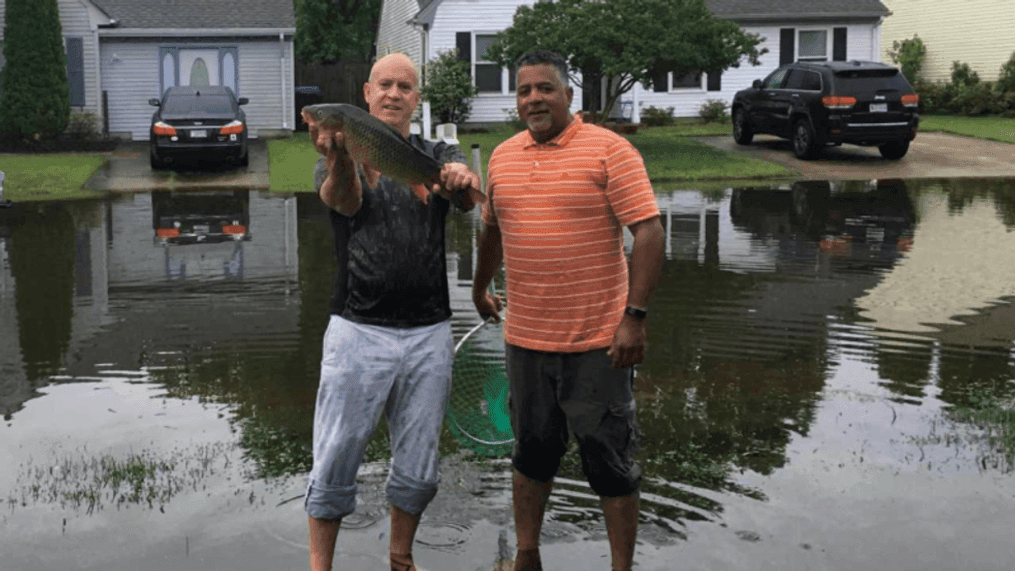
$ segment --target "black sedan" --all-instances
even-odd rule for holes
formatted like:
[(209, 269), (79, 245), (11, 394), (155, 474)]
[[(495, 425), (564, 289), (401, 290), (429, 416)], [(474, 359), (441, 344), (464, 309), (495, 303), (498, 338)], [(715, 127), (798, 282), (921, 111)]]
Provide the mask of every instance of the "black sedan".
[(190, 159), (203, 161), (210, 157), (244, 166), (248, 165), (248, 132), (245, 114), (240, 107), (248, 102), (247, 97), (237, 99), (230, 88), (222, 86), (183, 86), (168, 88), (161, 99), (151, 98), (148, 103), (159, 108), (152, 116), (150, 131), (150, 161), (152, 168), (163, 168), (176, 161)]

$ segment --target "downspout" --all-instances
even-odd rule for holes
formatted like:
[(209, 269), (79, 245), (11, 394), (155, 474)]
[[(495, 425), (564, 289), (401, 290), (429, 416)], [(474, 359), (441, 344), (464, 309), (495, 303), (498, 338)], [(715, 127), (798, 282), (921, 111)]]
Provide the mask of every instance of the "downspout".
[(285, 82), (285, 54), (284, 33), (279, 31), (280, 51), (280, 85), (282, 101), (282, 129), (289, 129), (288, 120), (289, 115), (287, 108), (287, 92)]
[(871, 61), (882, 61), (881, 51), (881, 30), (884, 19), (884, 16), (880, 16), (878, 21), (872, 29), (872, 35), (871, 42), (872, 48)]

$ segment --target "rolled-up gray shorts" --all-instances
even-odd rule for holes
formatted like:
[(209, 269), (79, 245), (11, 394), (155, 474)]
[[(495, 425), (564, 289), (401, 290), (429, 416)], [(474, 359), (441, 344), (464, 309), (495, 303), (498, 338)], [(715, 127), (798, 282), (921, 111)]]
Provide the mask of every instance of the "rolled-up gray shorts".
[(392, 457), (387, 483), (387, 500), (407, 513), (420, 514), (436, 494), (438, 482), (438, 442), (444, 414), (450, 395), (453, 342), (450, 320), (433, 325), (404, 329), (358, 324), (333, 314), (324, 337), (320, 382), (315, 409), (313, 437), (314, 456), (305, 499), (305, 509), (310, 517), (327, 520), (338, 520), (354, 511), (356, 503), (356, 475), (367, 447), (383, 412), (388, 422)]
[(553, 353), (526, 349), (508, 344), (506, 348), (506, 368), (510, 386), (512, 423), (516, 437), (512, 458), (513, 467), (529, 479), (545, 482), (553, 478), (566, 451), (570, 432), (575, 435), (585, 474), (593, 490), (601, 497), (619, 497), (635, 493), (640, 488), (641, 470), (633, 458), (641, 437), (636, 420), (636, 407), (633, 395), (634, 367), (614, 368), (606, 349), (577, 353)]

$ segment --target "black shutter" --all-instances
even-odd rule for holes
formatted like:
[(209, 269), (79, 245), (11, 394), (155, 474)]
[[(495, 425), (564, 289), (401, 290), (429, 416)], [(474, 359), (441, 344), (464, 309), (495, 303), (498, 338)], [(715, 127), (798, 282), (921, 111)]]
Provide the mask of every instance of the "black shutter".
[(469, 68), (470, 78), (472, 75), (472, 69), (471, 65), (472, 61), (471, 56), (471, 32), (456, 32), (456, 43), (458, 59), (469, 64)]
[(652, 74), (653, 92), (668, 92), (668, 73), (664, 71), (659, 72), (655, 72)]
[(795, 28), (782, 28), (780, 31), (780, 44), (779, 65), (784, 65), (795, 61)]
[(721, 79), (722, 71), (715, 71), (707, 74), (707, 91), (721, 91)]
[(66, 43), (67, 69), (67, 78), (69, 86), (70, 106), (81, 107), (85, 105), (84, 71), (83, 60), (83, 38), (67, 38)]
[(833, 61), (846, 61), (847, 46), (846, 42), (847, 38), (847, 28), (843, 27), (838, 27), (833, 29)]

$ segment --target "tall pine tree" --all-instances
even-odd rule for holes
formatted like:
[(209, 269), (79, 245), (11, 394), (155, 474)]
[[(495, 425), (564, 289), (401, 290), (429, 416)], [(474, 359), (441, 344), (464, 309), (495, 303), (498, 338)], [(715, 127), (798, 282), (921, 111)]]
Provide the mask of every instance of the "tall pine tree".
[(6, 62), (0, 78), (0, 134), (18, 139), (39, 141), (55, 137), (64, 131), (68, 123), (70, 111), (69, 91), (66, 70), (66, 57), (58, 9), (57, 0), (6, 0), (6, 4), (3, 52)]

